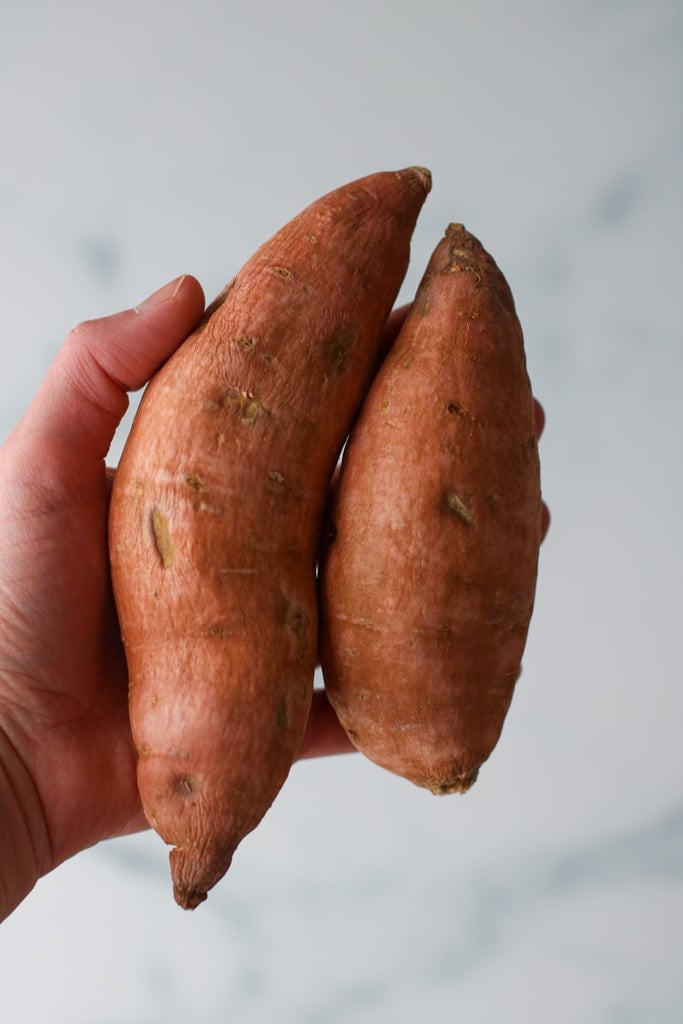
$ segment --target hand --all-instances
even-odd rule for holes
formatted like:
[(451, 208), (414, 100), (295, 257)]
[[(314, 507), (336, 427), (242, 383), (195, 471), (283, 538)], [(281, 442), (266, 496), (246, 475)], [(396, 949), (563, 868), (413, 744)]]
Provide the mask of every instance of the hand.
[[(204, 293), (195, 278), (184, 277), (170, 283), (138, 307), (104, 319), (83, 323), (69, 334), (27, 412), (0, 450), (0, 921), (29, 893), (36, 881), (67, 858), (105, 838), (126, 834), (146, 828), (137, 792), (134, 755), (127, 712), (127, 672), (110, 584), (107, 548), (107, 514), (113, 472), (104, 464), (114, 433), (128, 405), (127, 392), (141, 388), (186, 337), (204, 312)], [(301, 758), (353, 750), (323, 693), (316, 691), (309, 723), (299, 754)], [(391, 315), (385, 340), (390, 344), (405, 315), (405, 308)], [(542, 414), (538, 406), (538, 431), (542, 430)]]
[[(82, 324), (69, 334), (26, 414), (0, 450), (0, 920), (14, 908), (40, 878), (70, 856), (102, 839), (146, 828), (137, 793), (134, 756), (127, 713), (127, 673), (110, 584), (107, 549), (107, 514), (112, 473), (104, 465), (114, 432), (128, 405), (127, 392), (140, 388), (180, 344), (203, 314), (204, 296), (198, 281), (186, 276), (166, 286), (140, 306), (108, 318)], [(301, 757), (352, 749), (323, 694), (317, 692)]]

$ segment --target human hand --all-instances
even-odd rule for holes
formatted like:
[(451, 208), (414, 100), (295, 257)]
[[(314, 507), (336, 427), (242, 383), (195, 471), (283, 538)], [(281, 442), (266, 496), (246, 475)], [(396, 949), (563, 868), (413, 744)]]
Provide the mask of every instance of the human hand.
[[(27, 412), (0, 450), (0, 921), (20, 902), (40, 877), (77, 852), (103, 839), (146, 828), (139, 801), (127, 710), (127, 672), (110, 583), (107, 544), (107, 517), (112, 473), (104, 464), (115, 430), (128, 405), (127, 392), (140, 388), (186, 337), (204, 312), (204, 293), (194, 277), (180, 277), (136, 308), (78, 326), (66, 339)], [(334, 753), (352, 749), (322, 693), (317, 692), (300, 756)]]

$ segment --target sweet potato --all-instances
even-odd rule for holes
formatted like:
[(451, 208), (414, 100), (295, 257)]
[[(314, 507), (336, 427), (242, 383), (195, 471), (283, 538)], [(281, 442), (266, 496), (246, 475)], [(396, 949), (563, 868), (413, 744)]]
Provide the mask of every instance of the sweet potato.
[(437, 793), (467, 790), (497, 742), (517, 678), (533, 606), (541, 530), (541, 502), (535, 419), (521, 332), (510, 290), (495, 262), (462, 226), (452, 223), (433, 254), (406, 321), (371, 386), (345, 450), (331, 516), (330, 537), (320, 572), (321, 661), (328, 696), (353, 743), (377, 764)]
[(113, 584), (129, 671), (131, 727), (138, 758), (138, 782), (146, 818), (169, 845), (175, 898), (183, 907), (195, 907), (226, 871), (238, 844), (260, 821), (285, 780), (303, 734), (309, 711), (317, 652), (316, 557), (327, 488), (346, 434), (372, 371), (383, 328), (407, 268), (411, 233), (431, 182), (427, 171), (414, 168), (365, 177), (316, 201), (260, 248), (207, 312), (202, 324), (152, 380), (142, 399), (116, 475), (111, 504), (110, 545)]

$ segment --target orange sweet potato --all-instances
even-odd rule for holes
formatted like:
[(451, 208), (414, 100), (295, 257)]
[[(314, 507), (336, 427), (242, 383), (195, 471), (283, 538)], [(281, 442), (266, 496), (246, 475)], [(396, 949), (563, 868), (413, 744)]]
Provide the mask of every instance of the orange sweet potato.
[(111, 504), (110, 543), (113, 584), (129, 669), (131, 726), (138, 757), (138, 783), (147, 819), (169, 845), (175, 898), (183, 907), (195, 907), (226, 871), (238, 844), (260, 821), (285, 780), (303, 734), (309, 711), (317, 649), (316, 555), (327, 488), (346, 434), (373, 369), (383, 328), (407, 268), (411, 233), (430, 184), (428, 171), (414, 168), (365, 177), (316, 201), (260, 248), (207, 312), (206, 319), (151, 382), (141, 402), (116, 475)]
[(437, 793), (467, 790), (497, 742), (517, 678), (533, 606), (542, 515), (534, 406), (526, 368), (523, 340), (510, 289), (494, 261), (462, 226), (453, 224), (435, 250), (402, 330), (373, 382), (351, 434), (342, 462), (331, 519), (330, 538), (320, 571), (321, 660), (328, 696), (353, 743), (376, 763)]

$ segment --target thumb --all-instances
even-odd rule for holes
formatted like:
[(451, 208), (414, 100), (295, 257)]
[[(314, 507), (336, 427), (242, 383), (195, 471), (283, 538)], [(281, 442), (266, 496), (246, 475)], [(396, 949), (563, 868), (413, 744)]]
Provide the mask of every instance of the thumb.
[(33, 441), (51, 447), (56, 444), (75, 458), (105, 458), (117, 427), (128, 406), (128, 392), (141, 388), (183, 341), (198, 321), (204, 309), (204, 294), (195, 277), (183, 276), (167, 284), (137, 306), (105, 318), (83, 322), (70, 332), (42, 382), (25, 418)]

